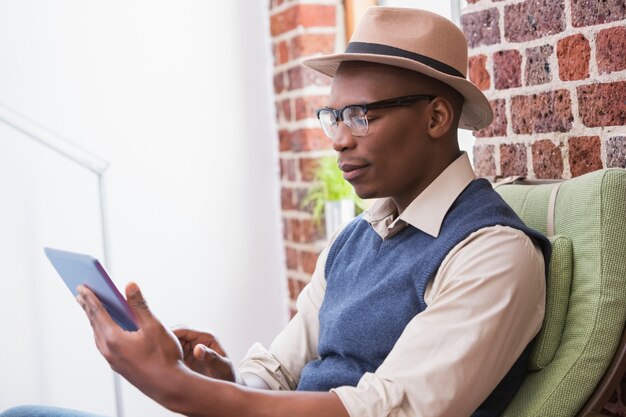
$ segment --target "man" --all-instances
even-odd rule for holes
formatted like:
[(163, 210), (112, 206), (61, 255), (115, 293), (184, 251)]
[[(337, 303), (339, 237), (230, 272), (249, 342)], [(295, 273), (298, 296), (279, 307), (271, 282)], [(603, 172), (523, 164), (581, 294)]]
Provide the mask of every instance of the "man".
[(499, 416), (520, 386), (525, 370), (529, 344), (540, 328), (544, 313), (545, 261), (550, 246), (541, 235), (525, 227), (485, 180), (475, 180), (467, 156), (458, 149), (456, 127), (479, 129), (491, 123), (491, 107), (481, 92), (466, 80), (467, 48), (464, 36), (451, 22), (431, 13), (413, 9), (373, 8), (364, 16), (345, 53), (307, 60), (304, 64), (333, 78), (328, 106), (316, 112), (338, 155), (339, 166), (360, 197), (380, 199), (371, 209), (338, 232), (320, 256), (313, 278), (298, 299), (298, 313), (267, 350), (255, 344), (236, 372), (213, 335), (188, 329), (167, 330), (150, 312), (136, 284), (127, 286), (127, 298), (139, 321), (139, 332), (125, 332), (113, 322), (92, 292), (81, 286), (78, 299), (93, 327), (96, 344), (112, 368), (153, 399), (172, 410), (189, 416), (451, 416)]

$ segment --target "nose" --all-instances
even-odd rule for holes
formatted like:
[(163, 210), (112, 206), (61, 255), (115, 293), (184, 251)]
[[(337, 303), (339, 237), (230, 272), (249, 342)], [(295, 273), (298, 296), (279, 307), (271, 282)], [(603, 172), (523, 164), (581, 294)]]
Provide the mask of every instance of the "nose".
[(349, 128), (342, 122), (341, 121), (337, 127), (337, 129), (335, 136), (332, 140), (332, 146), (335, 151), (340, 152), (352, 148), (356, 145), (356, 138), (351, 132)]

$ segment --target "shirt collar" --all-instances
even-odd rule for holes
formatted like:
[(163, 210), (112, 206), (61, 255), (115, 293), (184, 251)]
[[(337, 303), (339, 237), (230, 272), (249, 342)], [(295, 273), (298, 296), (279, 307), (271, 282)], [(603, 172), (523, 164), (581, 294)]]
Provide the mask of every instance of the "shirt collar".
[(420, 194), (412, 201), (398, 218), (396, 208), (391, 198), (380, 199), (369, 209), (365, 212), (363, 217), (383, 239), (390, 238), (409, 224), (434, 237), (439, 235), (442, 222), (450, 207), (459, 195), (475, 177), (467, 153), (464, 152), (451, 164)]

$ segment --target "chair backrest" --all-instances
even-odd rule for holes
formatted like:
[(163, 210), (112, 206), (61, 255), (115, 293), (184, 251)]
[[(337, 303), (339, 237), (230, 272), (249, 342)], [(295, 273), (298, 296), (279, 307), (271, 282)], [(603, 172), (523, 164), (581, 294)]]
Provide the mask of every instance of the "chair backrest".
[[(624, 344), (620, 347), (626, 319), (626, 171), (621, 169), (606, 169), (557, 183), (545, 184), (532, 183), (508, 184), (495, 188), (527, 225), (549, 236), (553, 242), (553, 253), (547, 285), (546, 315), (542, 329), (537, 337), (528, 372), (520, 390), (503, 415), (507, 417), (572, 417), (599, 410), (610, 394), (623, 375), (626, 357)], [(606, 392), (594, 393), (599, 385)]]

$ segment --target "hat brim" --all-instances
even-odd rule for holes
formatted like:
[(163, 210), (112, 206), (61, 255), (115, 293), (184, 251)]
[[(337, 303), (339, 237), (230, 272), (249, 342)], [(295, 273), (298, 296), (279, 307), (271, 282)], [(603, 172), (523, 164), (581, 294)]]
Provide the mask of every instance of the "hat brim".
[(363, 53), (341, 53), (306, 59), (301, 63), (307, 67), (333, 78), (340, 64), (346, 61), (362, 61), (383, 64), (415, 71), (436, 79), (450, 86), (464, 96), (464, 102), (459, 124), (459, 128), (473, 130), (478, 130), (488, 126), (493, 121), (493, 112), (490, 104), (486, 97), (475, 85), (464, 78), (454, 76), (443, 73), (429, 66), (407, 58)]

